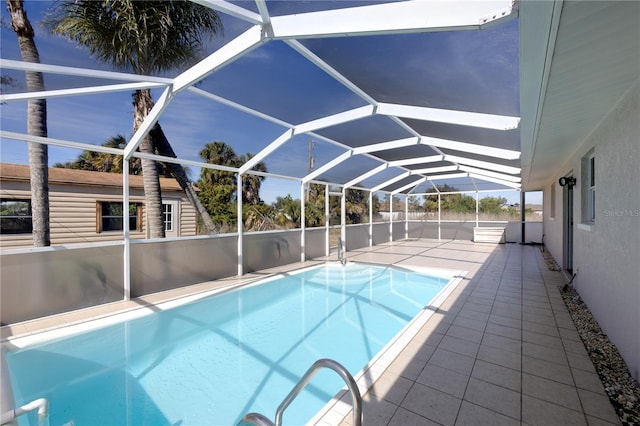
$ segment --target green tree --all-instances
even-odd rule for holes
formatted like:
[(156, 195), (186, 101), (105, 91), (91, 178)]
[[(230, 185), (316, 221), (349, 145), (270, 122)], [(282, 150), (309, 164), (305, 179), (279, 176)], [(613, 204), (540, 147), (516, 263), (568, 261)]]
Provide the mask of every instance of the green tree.
[[(145, 75), (188, 67), (200, 57), (206, 36), (212, 36), (221, 30), (222, 26), (219, 16), (211, 9), (189, 1), (81, 0), (60, 0), (46, 21), (54, 34), (62, 35), (89, 49), (91, 55), (117, 69), (130, 70), (137, 74)], [(164, 228), (158, 170), (154, 160), (142, 159), (143, 180), (145, 189), (145, 206), (152, 238), (164, 237)], [(140, 89), (133, 94), (134, 114), (133, 127), (135, 133), (155, 105), (149, 89)], [(156, 148), (164, 155), (170, 156), (171, 150), (166, 138), (160, 138), (161, 128), (157, 123), (138, 147), (141, 152), (154, 154)], [(184, 172), (176, 170), (174, 174), (185, 191), (193, 189)], [(195, 203), (198, 197), (186, 194)]]
[[(237, 223), (237, 173), (215, 169), (203, 168), (198, 183), (200, 191), (199, 196), (212, 218), (217, 229), (221, 229), (225, 223)], [(244, 155), (237, 155), (232, 147), (221, 141), (217, 141), (206, 144), (200, 152), (200, 156), (205, 162), (234, 168), (238, 168), (252, 157), (251, 153)], [(243, 219), (251, 219), (246, 215), (250, 206), (259, 206), (263, 204), (259, 194), (264, 176), (248, 174), (243, 177), (242, 193), (243, 201)], [(254, 217), (247, 226), (248, 230), (261, 217), (261, 229), (267, 221), (267, 215), (271, 212), (269, 208), (250, 209)], [(252, 169), (263, 172), (267, 172), (266, 165), (262, 161)]]
[[(32, 232), (34, 247), (50, 246), (49, 190), (48, 183), (48, 145), (28, 142), (28, 152), (30, 171), (32, 223)], [(40, 63), (39, 53), (34, 40), (34, 32), (23, 6), (23, 0), (6, 0), (11, 16), (11, 26), (17, 36), (22, 59), (26, 62)], [(27, 106), (27, 134), (32, 136), (47, 137), (47, 112), (45, 99), (29, 99)], [(44, 80), (41, 72), (25, 71), (26, 85), (29, 92), (45, 90)]]
[(499, 214), (503, 212), (503, 207), (507, 202), (506, 198), (502, 197), (486, 197), (479, 200), (479, 211), (485, 213), (495, 214)]

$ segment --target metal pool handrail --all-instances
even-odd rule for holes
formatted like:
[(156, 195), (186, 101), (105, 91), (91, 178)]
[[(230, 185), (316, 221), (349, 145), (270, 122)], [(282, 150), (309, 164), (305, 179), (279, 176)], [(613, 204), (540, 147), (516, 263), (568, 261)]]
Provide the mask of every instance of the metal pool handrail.
[(257, 426), (281, 426), (282, 422), (282, 416), (284, 411), (306, 386), (320, 369), (325, 368), (331, 369), (339, 375), (345, 382), (351, 394), (353, 403), (353, 426), (361, 426), (362, 422), (362, 398), (356, 383), (354, 379), (345, 367), (333, 360), (329, 359), (319, 359), (310, 367), (302, 378), (290, 392), (282, 402), (277, 409), (274, 423), (260, 413), (248, 413), (243, 418), (244, 422), (251, 423)]
[(47, 420), (49, 413), (49, 403), (47, 399), (43, 398), (39, 398), (26, 404), (3, 413), (0, 417), (0, 424), (4, 425), (14, 421), (18, 417), (32, 411), (37, 410), (38, 416), (38, 424), (48, 424)]

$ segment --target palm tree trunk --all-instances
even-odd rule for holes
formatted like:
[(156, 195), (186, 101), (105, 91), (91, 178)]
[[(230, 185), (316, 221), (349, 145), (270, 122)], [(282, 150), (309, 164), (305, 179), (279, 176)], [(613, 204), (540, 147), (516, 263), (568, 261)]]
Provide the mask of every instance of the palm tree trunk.
[[(167, 166), (185, 193), (186, 196), (196, 211), (203, 225), (206, 229), (208, 233), (212, 233), (216, 232), (216, 228), (207, 211), (196, 194), (195, 190), (182, 165), (168, 162)], [(156, 123), (149, 133), (159, 154), (164, 156), (176, 158), (177, 157), (163, 131), (160, 125)]]
[[(141, 163), (143, 174), (143, 181), (145, 196), (145, 208), (149, 230), (149, 236), (152, 238), (164, 238), (165, 236), (161, 191), (158, 171), (156, 161), (142, 158)], [(148, 89), (136, 91), (133, 96), (134, 100), (134, 132), (138, 129), (152, 108), (154, 104)], [(156, 154), (151, 138), (148, 134), (140, 144), (139, 149), (142, 153)], [(125, 219), (126, 220), (128, 213), (128, 208), (124, 205)]]
[[(30, 170), (31, 200), (33, 237), (34, 247), (50, 246), (50, 237), (48, 183), (48, 145), (29, 142), (28, 151)], [(11, 16), (11, 25), (17, 35), (22, 58), (24, 62), (40, 63), (39, 54), (34, 41), (34, 32), (23, 6), (23, 0), (6, 0)], [(45, 99), (28, 100), (27, 125), (27, 135), (47, 137), (47, 115)], [(45, 90), (43, 76), (40, 72), (25, 71), (26, 83), (28, 92)]]

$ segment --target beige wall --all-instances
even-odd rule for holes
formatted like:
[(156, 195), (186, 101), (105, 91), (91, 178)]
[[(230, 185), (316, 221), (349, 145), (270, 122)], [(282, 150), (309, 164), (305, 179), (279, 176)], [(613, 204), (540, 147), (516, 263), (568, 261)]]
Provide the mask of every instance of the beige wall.
[[(574, 192), (574, 270), (577, 274), (573, 284), (611, 341), (617, 346), (635, 378), (640, 380), (640, 288), (640, 86), (636, 84), (598, 126), (568, 161), (545, 185), (545, 231), (545, 245), (559, 264), (563, 264), (563, 190), (557, 183), (558, 179), (572, 171), (577, 183)], [(593, 147), (595, 152), (596, 197), (596, 218), (593, 226), (581, 223), (582, 199), (581, 160)], [(551, 220), (551, 185), (555, 185), (555, 211)]]
[[(52, 184), (49, 189), (51, 244), (56, 245), (93, 242), (118, 241), (123, 239), (121, 232), (96, 232), (96, 201), (122, 201), (122, 189), (115, 187), (106, 187)], [(163, 192), (164, 198), (179, 200), (180, 236), (190, 236), (196, 234), (196, 214), (194, 209), (183, 194), (175, 191)], [(31, 198), (28, 182), (3, 181), (0, 190), (0, 197), (27, 199)], [(0, 249), (32, 247), (33, 243), (31, 234), (21, 234), (19, 235), (0, 235)], [(144, 192), (140, 189), (131, 189), (130, 194), (131, 202), (144, 203)], [(143, 208), (143, 223), (142, 232), (132, 230), (130, 234), (131, 239), (142, 239), (146, 237), (146, 219)]]

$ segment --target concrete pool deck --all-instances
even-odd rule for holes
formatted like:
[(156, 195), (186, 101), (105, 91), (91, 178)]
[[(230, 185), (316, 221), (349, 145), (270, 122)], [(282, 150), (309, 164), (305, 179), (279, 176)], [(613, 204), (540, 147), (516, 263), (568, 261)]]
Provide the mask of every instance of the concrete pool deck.
[[(565, 282), (564, 276), (547, 268), (538, 246), (476, 244), (466, 241), (444, 241), (421, 239), (400, 241), (346, 252), (347, 259), (355, 261), (468, 271), (464, 278), (395, 358), (364, 395), (364, 422), (365, 426), (386, 425), (495, 425), (501, 424), (554, 425), (574, 424), (604, 425), (620, 423), (578, 335), (558, 290)], [(9, 341), (26, 336), (37, 336), (42, 330), (55, 330), (71, 325), (80, 325), (93, 318), (105, 318), (135, 309), (153, 309), (156, 304), (195, 295), (204, 295), (218, 288), (257, 280), (269, 275), (319, 263), (306, 262), (169, 291), (126, 302), (119, 302), (33, 321), (2, 327), (2, 341)], [(343, 420), (324, 417), (317, 425), (351, 424), (351, 416), (347, 415)]]
[[(414, 240), (356, 250), (347, 254), (350, 261), (392, 262), (398, 265), (410, 265), (467, 270), (467, 275), (405, 349), (364, 396), (364, 424), (368, 426), (385, 425), (605, 425), (620, 423), (589, 358), (558, 290), (566, 282), (562, 273), (549, 270), (538, 247), (513, 244), (491, 245), (460, 241)], [(347, 425), (352, 422), (349, 415), (341, 424)]]

